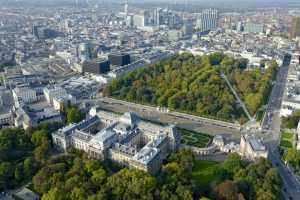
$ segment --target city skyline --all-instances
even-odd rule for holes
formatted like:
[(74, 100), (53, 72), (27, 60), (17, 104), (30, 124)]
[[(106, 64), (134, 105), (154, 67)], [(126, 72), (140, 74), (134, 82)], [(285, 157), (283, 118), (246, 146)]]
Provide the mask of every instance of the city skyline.
[(293, 0), (253, 0), (142, 0), (26, 0), (6, 1), (0, 0), (0, 200), (26, 199), (57, 200), (155, 200), (296, 200), (300, 198), (300, 2)]

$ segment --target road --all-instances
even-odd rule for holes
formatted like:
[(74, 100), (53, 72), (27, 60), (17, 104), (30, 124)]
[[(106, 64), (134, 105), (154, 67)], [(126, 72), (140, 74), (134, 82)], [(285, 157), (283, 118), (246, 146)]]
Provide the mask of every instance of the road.
[(280, 134), (279, 136), (280, 130), (280, 111), (285, 88), (288, 71), (289, 67), (281, 67), (278, 72), (276, 81), (270, 96), (269, 100), (264, 117), (261, 124), (262, 128), (265, 132), (270, 132), (274, 140), (279, 140), (280, 138)]
[(201, 117), (196, 116), (172, 111), (168, 112), (159, 111), (156, 107), (149, 106), (138, 104), (128, 102), (109, 98), (104, 97), (90, 100), (85, 100), (80, 103), (88, 103), (92, 105), (97, 105), (105, 109), (115, 112), (122, 113), (132, 111), (136, 113), (142, 117), (147, 119), (164, 123), (175, 123), (178, 127), (199, 132), (206, 133), (213, 135), (220, 134), (224, 134), (234, 139), (240, 139), (240, 130), (241, 128), (239, 124), (230, 123)]
[(269, 158), (272, 162), (277, 168), (279, 173), (282, 178), (283, 182), (283, 194), (287, 200), (288, 199), (299, 200), (300, 198), (300, 183), (292, 173), (285, 165), (281, 160), (280, 155), (278, 151), (277, 146), (274, 148), (275, 145), (268, 145), (269, 149)]
[(277, 167), (279, 173), (282, 178), (284, 186), (283, 193), (286, 199), (290, 199), (299, 200), (300, 198), (300, 184), (296, 178), (281, 160), (280, 155), (278, 151), (278, 147), (280, 140), (280, 126), (281, 122), (280, 117), (280, 111), (284, 94), (286, 84), (287, 80), (288, 71), (289, 67), (285, 66), (279, 69), (277, 76), (276, 82), (271, 93), (264, 117), (262, 123), (262, 128), (265, 133), (264, 138), (267, 146), (269, 150), (269, 158), (273, 164), (273, 165)]

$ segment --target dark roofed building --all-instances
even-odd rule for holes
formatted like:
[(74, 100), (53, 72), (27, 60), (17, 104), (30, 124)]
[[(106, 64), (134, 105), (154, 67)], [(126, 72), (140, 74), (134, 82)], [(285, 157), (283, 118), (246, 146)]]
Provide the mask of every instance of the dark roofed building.
[(102, 59), (93, 59), (95, 60), (90, 60), (84, 61), (82, 68), (82, 70), (84, 73), (101, 74), (106, 73), (110, 71), (110, 61)]
[(119, 66), (123, 66), (127, 65), (131, 63), (131, 58), (129, 54), (121, 53), (117, 53), (119, 54), (110, 54), (108, 57), (109, 60), (112, 65)]

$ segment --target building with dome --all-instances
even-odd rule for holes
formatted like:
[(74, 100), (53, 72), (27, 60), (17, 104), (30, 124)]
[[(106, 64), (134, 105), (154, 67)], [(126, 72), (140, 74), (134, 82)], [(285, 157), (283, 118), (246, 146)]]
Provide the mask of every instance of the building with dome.
[(180, 134), (176, 131), (176, 127), (173, 125), (162, 125), (147, 121), (142, 119), (133, 112), (129, 112), (119, 115), (111, 112), (105, 111), (97, 107), (94, 107), (90, 110), (88, 118), (76, 124), (71, 124), (58, 130), (58, 131), (52, 134), (53, 142), (56, 148), (62, 151), (66, 151), (70, 148), (73, 148), (85, 151), (91, 157), (99, 159), (109, 159), (122, 165), (146, 171), (152, 174), (156, 174), (159, 170), (164, 159), (172, 152), (176, 151), (180, 145)]

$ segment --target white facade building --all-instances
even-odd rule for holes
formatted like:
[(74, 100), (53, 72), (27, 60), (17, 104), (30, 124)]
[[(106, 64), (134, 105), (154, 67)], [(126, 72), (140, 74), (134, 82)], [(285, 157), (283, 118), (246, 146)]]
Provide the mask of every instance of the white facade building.
[(90, 110), (88, 118), (77, 124), (72, 124), (59, 130), (52, 134), (54, 145), (59, 149), (65, 151), (71, 147), (85, 151), (91, 156), (96, 158), (103, 159), (107, 158), (122, 165), (146, 171), (152, 174), (156, 174), (159, 170), (163, 160), (166, 158), (169, 153), (177, 150), (180, 145), (180, 136), (177, 132), (175, 126), (171, 125), (164, 126), (145, 121), (139, 118), (135, 113), (129, 112), (120, 116), (116, 114), (102, 110), (95, 107)]
[(247, 134), (241, 136), (240, 147), (240, 154), (245, 157), (251, 160), (254, 160), (261, 157), (266, 158), (268, 157), (268, 151), (262, 141), (253, 135), (247, 135)]
[(33, 107), (26, 105), (25, 105), (18, 108), (15, 113), (16, 117), (14, 119), (14, 125), (17, 127), (21, 127), (26, 130), (26, 129), (35, 127), (42, 123), (48, 123), (57, 122), (61, 123), (62, 122), (62, 118), (61, 113), (57, 111), (50, 107), (42, 107), (38, 108), (33, 106)]
[(211, 9), (206, 9), (201, 12), (199, 17), (196, 22), (196, 29), (200, 29), (198, 30), (203, 31), (213, 30), (217, 28), (218, 26), (219, 15), (217, 10)]
[(44, 88), (43, 92), (46, 100), (49, 104), (53, 106), (55, 110), (62, 110), (63, 106), (66, 106), (76, 104), (76, 98), (69, 94), (67, 92), (64, 88), (57, 86), (54, 87)]
[(263, 143), (260, 139), (253, 135), (250, 135), (246, 134), (241, 136), (240, 144), (238, 144), (232, 141), (230, 142), (226, 142), (224, 137), (221, 135), (216, 135), (213, 140), (212, 145), (213, 146), (217, 146), (218, 148), (221, 152), (230, 153), (237, 153), (243, 157), (250, 160), (255, 160), (261, 157), (263, 158), (267, 158), (268, 156), (268, 151)]
[(53, 98), (67, 95), (67, 91), (61, 87), (55, 86), (54, 87), (44, 88), (43, 91), (45, 98), (48, 103), (52, 105), (53, 103)]
[(133, 18), (133, 25), (138, 28), (146, 26), (145, 25), (145, 19), (144, 15), (134, 15)]
[(39, 100), (37, 94), (35, 90), (30, 88), (25, 87), (23, 88), (17, 88), (13, 89), (13, 95), (14, 103), (16, 107), (20, 107), (22, 105), (35, 102)]

